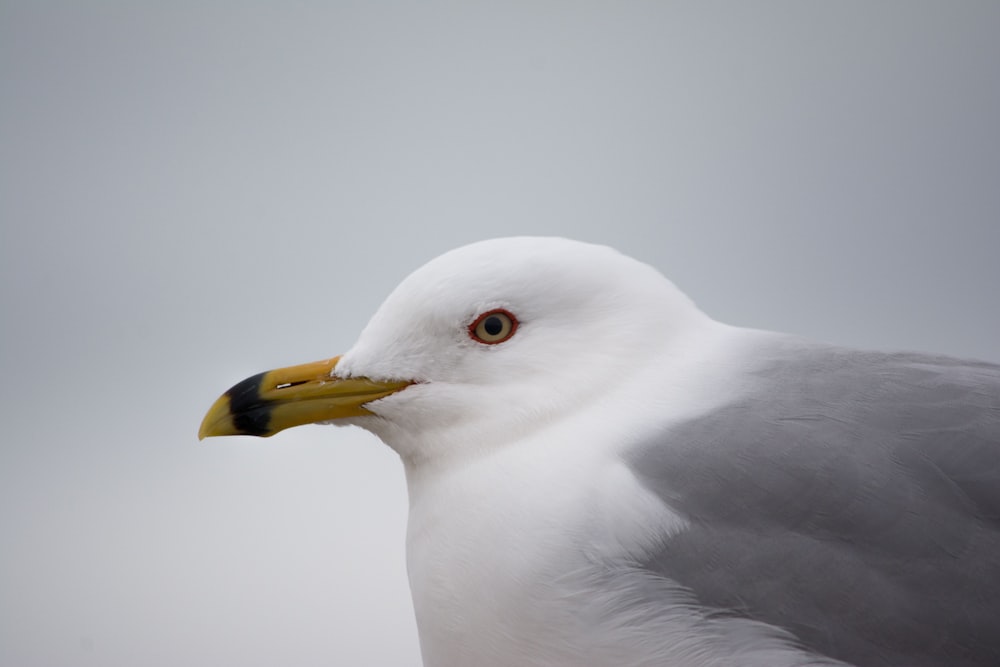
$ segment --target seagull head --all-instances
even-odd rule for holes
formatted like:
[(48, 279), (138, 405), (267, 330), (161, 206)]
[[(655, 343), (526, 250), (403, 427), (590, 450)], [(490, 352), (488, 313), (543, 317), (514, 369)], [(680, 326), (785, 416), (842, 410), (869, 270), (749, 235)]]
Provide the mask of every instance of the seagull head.
[(292, 426), (316, 422), (357, 425), (372, 431), (410, 463), (460, 454), (464, 456), (487, 451), (583, 409), (624, 383), (653, 356), (670, 353), (672, 339), (706, 319), (688, 298), (653, 268), (607, 247), (559, 238), (518, 237), (483, 241), (453, 250), (427, 263), (402, 281), (372, 317), (353, 347), (344, 354), (328, 360), (260, 373), (239, 383), (217, 400), (203, 421), (199, 437), (245, 434), (267, 437)]

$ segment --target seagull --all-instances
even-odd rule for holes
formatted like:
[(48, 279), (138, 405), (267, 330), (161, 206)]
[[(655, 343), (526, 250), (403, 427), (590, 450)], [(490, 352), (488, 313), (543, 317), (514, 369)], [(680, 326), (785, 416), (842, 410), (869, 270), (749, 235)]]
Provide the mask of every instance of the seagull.
[(407, 566), (424, 664), (428, 667), (805, 667), (997, 667), (1000, 663), (1000, 365), (939, 356), (854, 350), (714, 321), (654, 268), (603, 246), (556, 238), (517, 237), (479, 242), (448, 252), (413, 272), (386, 298), (352, 348), (337, 358), (254, 375), (231, 388), (208, 410), (199, 436), (272, 435), (291, 426), (318, 422), (365, 427), (399, 454), (408, 486)]

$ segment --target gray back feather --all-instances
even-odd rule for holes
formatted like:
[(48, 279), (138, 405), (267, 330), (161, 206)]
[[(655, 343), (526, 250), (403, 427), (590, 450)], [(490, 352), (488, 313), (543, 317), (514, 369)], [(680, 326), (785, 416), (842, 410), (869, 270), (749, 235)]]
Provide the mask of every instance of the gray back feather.
[(689, 588), (701, 604), (724, 613), (747, 617), (788, 629), (809, 649), (860, 666), (1000, 666), (1000, 366), (930, 356), (868, 353), (778, 339), (760, 352), (767, 360), (753, 376), (751, 393), (721, 410), (672, 428), (658, 440), (634, 449), (629, 463), (645, 484), (690, 521), (691, 527), (670, 539), (644, 566)]

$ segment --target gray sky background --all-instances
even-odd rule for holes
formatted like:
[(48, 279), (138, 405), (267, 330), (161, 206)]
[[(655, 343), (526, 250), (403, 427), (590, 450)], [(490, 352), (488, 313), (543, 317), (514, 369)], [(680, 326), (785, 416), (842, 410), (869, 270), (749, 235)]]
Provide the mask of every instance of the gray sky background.
[(607, 243), (657, 266), (717, 319), (863, 347), (924, 350), (1000, 361), (1000, 3), (967, 1), (789, 2), (430, 3), (0, 2), (0, 308), (2, 313), (0, 483), (0, 665), (34, 666), (419, 665), (419, 656), (404, 567), (405, 487), (396, 455), (362, 431), (305, 426), (268, 439), (195, 440), (201, 416), (221, 390), (256, 371), (331, 356), (346, 349), (384, 296), (407, 273), (440, 252), (477, 239), (514, 234), (554, 234)]

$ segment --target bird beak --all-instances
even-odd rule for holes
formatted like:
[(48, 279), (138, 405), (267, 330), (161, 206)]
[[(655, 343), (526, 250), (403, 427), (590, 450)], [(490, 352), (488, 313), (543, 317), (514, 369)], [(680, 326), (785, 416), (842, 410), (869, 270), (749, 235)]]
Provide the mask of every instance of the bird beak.
[(372, 415), (363, 405), (401, 390), (414, 383), (410, 381), (376, 381), (361, 377), (341, 379), (331, 376), (340, 356), (328, 360), (273, 370), (255, 375), (236, 384), (216, 400), (205, 416), (199, 430), (199, 438), (230, 435), (250, 435), (268, 437), (282, 430), (299, 425), (341, 418)]

